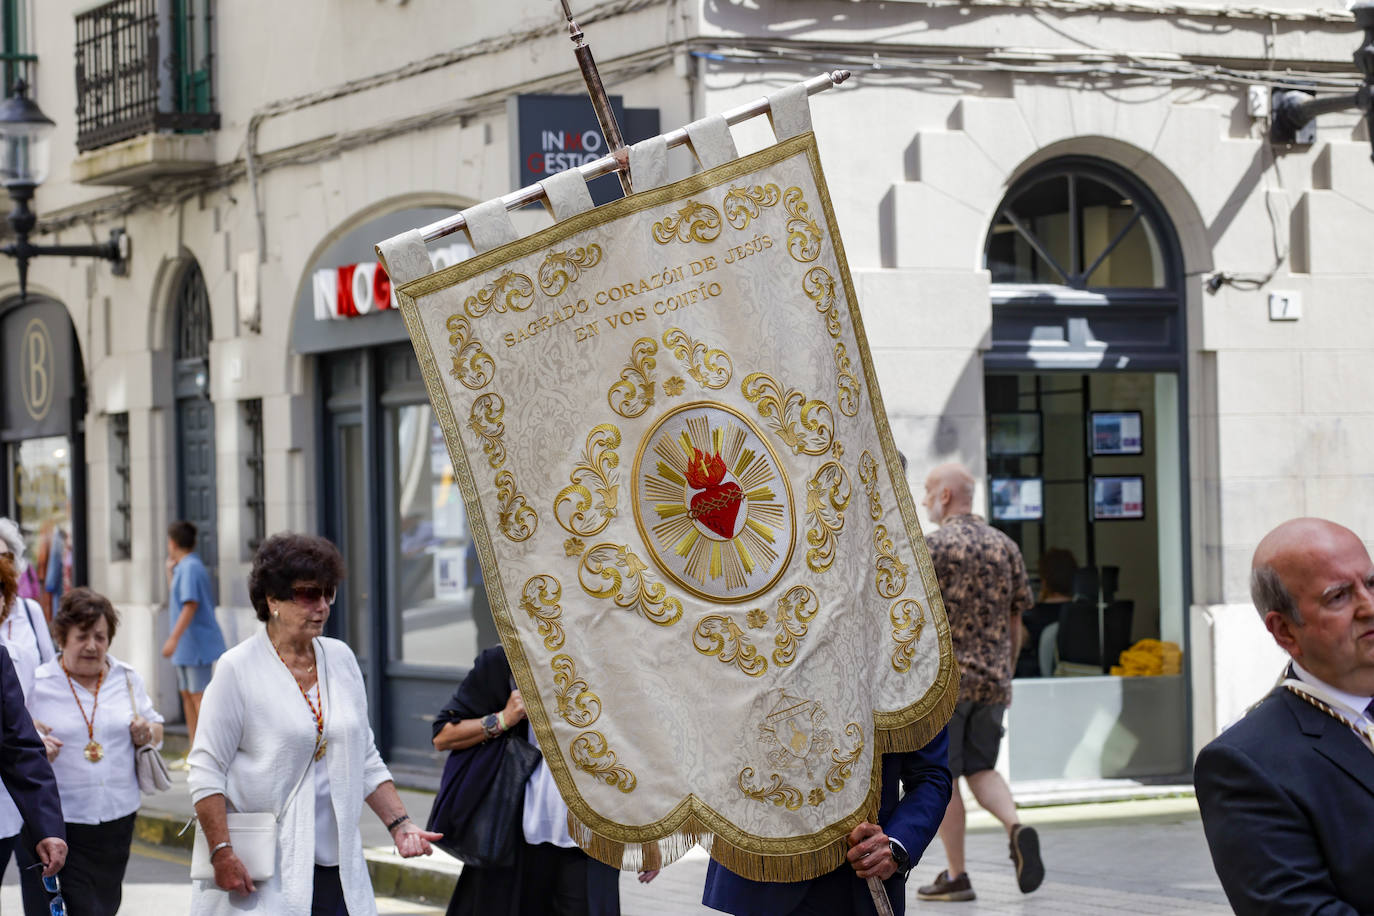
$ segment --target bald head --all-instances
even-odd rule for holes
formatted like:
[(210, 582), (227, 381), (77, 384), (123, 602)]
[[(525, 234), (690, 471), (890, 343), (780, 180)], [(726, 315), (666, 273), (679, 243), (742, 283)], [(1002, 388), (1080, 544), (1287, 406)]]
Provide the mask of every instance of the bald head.
[(1323, 519), (1302, 518), (1287, 521), (1266, 535), (1257, 548), (1252, 563), (1252, 595), (1269, 631), (1276, 641), (1303, 669), (1325, 684), (1360, 697), (1374, 695), (1374, 565), (1362, 540), (1348, 528)]
[(933, 522), (940, 524), (947, 518), (972, 512), (976, 480), (966, 467), (958, 463), (951, 462), (937, 466), (928, 475), (925, 484), (926, 493), (924, 503)]
[(1277, 611), (1295, 623), (1301, 623), (1301, 614), (1293, 594), (1297, 586), (1294, 579), (1315, 560), (1342, 550), (1364, 550), (1359, 536), (1346, 527), (1324, 519), (1307, 517), (1292, 519), (1281, 524), (1269, 532), (1256, 548), (1252, 561), (1251, 588), (1252, 599), (1262, 619), (1272, 611)]

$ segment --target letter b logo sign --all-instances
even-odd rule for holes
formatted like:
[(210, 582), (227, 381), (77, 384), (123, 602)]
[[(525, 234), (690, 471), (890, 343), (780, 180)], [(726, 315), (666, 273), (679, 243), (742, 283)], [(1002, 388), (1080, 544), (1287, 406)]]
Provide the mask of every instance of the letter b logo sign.
[(50, 410), (52, 397), (53, 357), (51, 342), (46, 325), (39, 319), (35, 318), (28, 323), (22, 339), (21, 365), (24, 405), (26, 410), (34, 420), (42, 420)]

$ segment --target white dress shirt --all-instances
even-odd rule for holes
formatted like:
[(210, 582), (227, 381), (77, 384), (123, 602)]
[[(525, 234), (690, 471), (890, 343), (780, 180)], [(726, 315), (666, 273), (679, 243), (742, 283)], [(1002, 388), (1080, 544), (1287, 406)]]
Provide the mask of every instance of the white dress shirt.
[(1346, 708), (1337, 710), (1347, 715), (1356, 726), (1367, 729), (1374, 728), (1374, 717), (1370, 716), (1368, 709), (1374, 698), (1347, 693), (1328, 684), (1314, 676), (1295, 661), (1292, 661), (1292, 668), (1297, 679), (1322, 691), (1332, 699), (1337, 701)]
[[(52, 765), (61, 799), (64, 822), (82, 824), (97, 824), (113, 821), (138, 811), (141, 799), (134, 766), (135, 748), (128, 728), (135, 712), (130, 701), (130, 683), (138, 705), (138, 713), (151, 723), (163, 723), (163, 717), (154, 709), (141, 676), (126, 664), (107, 653), (108, 670), (99, 687), (98, 698), (74, 679), (69, 682), (58, 657), (38, 667), (28, 707), (33, 716), (48, 725), (64, 744)], [(90, 739), (86, 722), (94, 710), (94, 739), (102, 745), (103, 758), (92, 764), (83, 752)], [(78, 709), (77, 697), (86, 714)]]

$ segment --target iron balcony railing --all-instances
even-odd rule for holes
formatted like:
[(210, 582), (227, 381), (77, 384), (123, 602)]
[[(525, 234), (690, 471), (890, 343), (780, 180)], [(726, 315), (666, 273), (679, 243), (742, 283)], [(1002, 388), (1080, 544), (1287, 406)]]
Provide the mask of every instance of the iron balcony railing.
[(170, 4), (156, 0), (113, 0), (76, 16), (77, 148), (84, 152), (154, 131), (198, 131), (219, 129), (220, 119), (214, 105), (209, 15), (205, 13), (197, 23), (194, 6), (209, 10), (212, 6), (175, 0)]

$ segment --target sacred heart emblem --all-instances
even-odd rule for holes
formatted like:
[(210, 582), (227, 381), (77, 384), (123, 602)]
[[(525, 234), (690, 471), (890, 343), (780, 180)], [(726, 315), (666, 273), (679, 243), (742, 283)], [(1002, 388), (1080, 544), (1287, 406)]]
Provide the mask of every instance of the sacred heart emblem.
[(736, 523), (740, 516), (740, 508), (745, 494), (736, 481), (725, 481), (726, 467), (719, 454), (706, 455), (701, 449), (694, 449), (694, 455), (689, 464), (686, 478), (688, 486), (697, 492), (691, 497), (690, 508), (691, 517), (723, 540), (732, 539), (738, 532)]
[(790, 483), (769, 442), (742, 414), (720, 403), (695, 402), (671, 410), (659, 419), (640, 442), (633, 475), (635, 519), (645, 543), (659, 568), (673, 581), (698, 597), (721, 602), (745, 601), (769, 589), (788, 566), (796, 533)]

